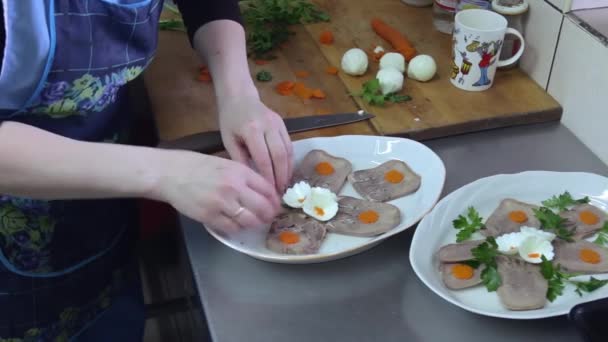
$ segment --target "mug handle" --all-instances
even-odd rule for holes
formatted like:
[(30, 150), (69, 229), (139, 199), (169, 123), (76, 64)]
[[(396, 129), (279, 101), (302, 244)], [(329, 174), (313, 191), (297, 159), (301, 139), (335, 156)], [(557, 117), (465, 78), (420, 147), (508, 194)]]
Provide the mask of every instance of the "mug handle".
[(497, 64), (498, 67), (503, 67), (511, 65), (515, 63), (522, 56), (525, 46), (525, 42), (523, 37), (520, 32), (512, 28), (507, 28), (505, 35), (505, 36), (508, 34), (512, 34), (516, 36), (521, 42), (521, 46), (520, 47), (515, 55), (505, 60), (499, 60)]

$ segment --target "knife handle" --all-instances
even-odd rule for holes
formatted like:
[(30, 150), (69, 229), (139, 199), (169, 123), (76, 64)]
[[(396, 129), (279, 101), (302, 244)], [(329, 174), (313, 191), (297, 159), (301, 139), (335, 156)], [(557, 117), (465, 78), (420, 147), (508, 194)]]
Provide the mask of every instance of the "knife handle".
[(158, 146), (159, 148), (168, 149), (176, 149), (192, 151), (207, 154), (211, 154), (223, 151), (224, 149), (220, 131), (209, 131), (207, 132), (197, 133), (173, 140), (169, 141), (161, 141)]

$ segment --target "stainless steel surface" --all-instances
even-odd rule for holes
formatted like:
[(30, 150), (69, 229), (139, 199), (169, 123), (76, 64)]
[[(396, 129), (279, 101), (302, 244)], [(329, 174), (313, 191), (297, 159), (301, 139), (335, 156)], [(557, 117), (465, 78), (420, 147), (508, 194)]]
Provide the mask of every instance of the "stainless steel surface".
[[(268, 263), (256, 260), (225, 247), (208, 235), (201, 225), (182, 217), (181, 222), (196, 282), (214, 342), (317, 341), (353, 341), (446, 342), (454, 341), (481, 342), (537, 342), (541, 341), (564, 342), (578, 342), (583, 341), (565, 317), (530, 321), (506, 320), (482, 316), (467, 312), (442, 300), (422, 284), (409, 265), (408, 250), (413, 233), (412, 229), (394, 237), (367, 252), (348, 258), (328, 263), (305, 265), (285, 265)], [(473, 180), (498, 173), (512, 173), (528, 170), (583, 171), (608, 175), (608, 168), (563, 126), (553, 123), (495, 130), (440, 139), (426, 142), (444, 161), (448, 172), (444, 195)]]

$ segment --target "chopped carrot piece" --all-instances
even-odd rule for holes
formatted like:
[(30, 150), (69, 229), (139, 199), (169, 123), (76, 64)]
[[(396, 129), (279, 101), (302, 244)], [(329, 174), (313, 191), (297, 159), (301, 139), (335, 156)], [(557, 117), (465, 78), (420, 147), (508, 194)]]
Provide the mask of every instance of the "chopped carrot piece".
[(316, 99), (324, 99), (326, 98), (326, 94), (320, 89), (314, 89), (312, 92), (312, 97)]
[(269, 63), (270, 63), (270, 62), (266, 60), (259, 59), (254, 61), (254, 63), (257, 65), (265, 65)]
[(276, 90), (280, 95), (287, 96), (291, 95), (293, 90), (295, 86), (294, 82), (288, 81), (284, 81), (276, 85)]
[(323, 32), (322, 32), (319, 38), (320, 43), (327, 45), (329, 45), (333, 43), (334, 41), (334, 37), (332, 32), (330, 31), (325, 31)]
[(332, 66), (328, 66), (326, 69), (326, 72), (327, 74), (336, 75), (338, 74), (339, 70), (337, 67)]
[(301, 78), (306, 78), (310, 76), (310, 73), (307, 71), (300, 70), (295, 72), (296, 77)]

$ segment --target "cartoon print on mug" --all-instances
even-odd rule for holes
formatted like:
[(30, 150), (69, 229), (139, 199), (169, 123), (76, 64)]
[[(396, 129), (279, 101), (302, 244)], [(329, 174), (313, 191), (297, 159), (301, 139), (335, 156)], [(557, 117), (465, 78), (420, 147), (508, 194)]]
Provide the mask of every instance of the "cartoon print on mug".
[(472, 85), (477, 87), (488, 85), (492, 83), (491, 79), (488, 76), (488, 68), (495, 63), (497, 59), (496, 57), (500, 52), (502, 45), (503, 41), (499, 40), (481, 43), (476, 40), (466, 46), (467, 51), (471, 52), (475, 52), (479, 54), (481, 58), (478, 64), (481, 72), (480, 79)]

